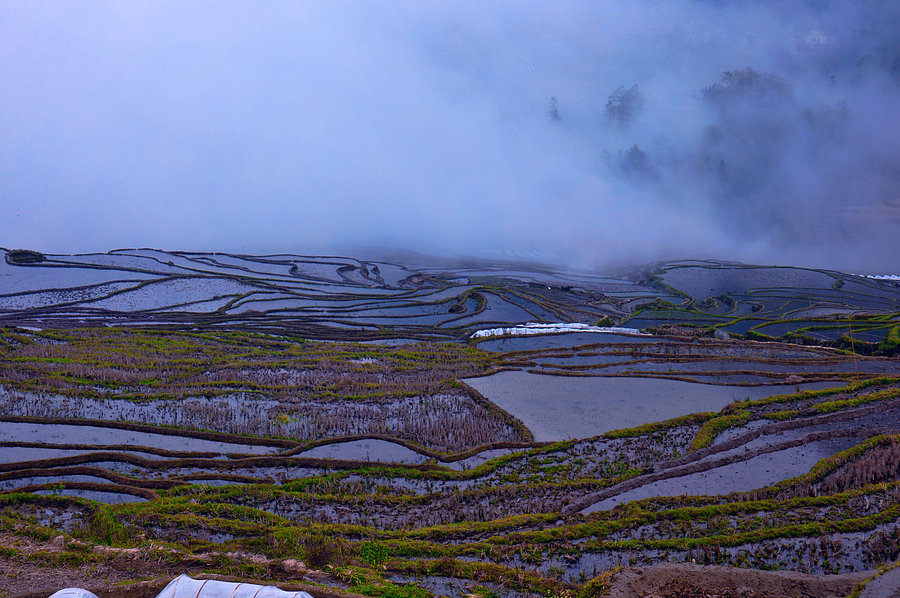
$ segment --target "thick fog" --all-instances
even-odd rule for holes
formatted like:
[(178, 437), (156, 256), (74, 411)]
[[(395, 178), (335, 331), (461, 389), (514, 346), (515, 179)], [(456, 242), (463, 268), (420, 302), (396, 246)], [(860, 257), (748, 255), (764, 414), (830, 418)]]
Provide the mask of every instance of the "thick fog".
[(893, 0), (541, 2), (2, 2), (0, 8), (0, 245), (56, 252), (101, 251), (121, 247), (257, 252), (334, 250), (370, 246), (449, 255), (518, 258), (597, 266), (674, 258), (703, 257), (864, 270), (897, 270), (900, 240), (900, 4)]

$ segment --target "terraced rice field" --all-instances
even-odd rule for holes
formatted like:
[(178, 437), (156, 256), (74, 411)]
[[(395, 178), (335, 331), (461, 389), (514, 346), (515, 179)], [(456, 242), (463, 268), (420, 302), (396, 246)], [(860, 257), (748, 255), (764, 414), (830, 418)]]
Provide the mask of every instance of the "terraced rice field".
[[(0, 270), (0, 573), (0, 586), (17, 595), (46, 595), (66, 584), (90, 587), (102, 595), (127, 595), (111, 584), (188, 572), (262, 580), (324, 596), (594, 596), (627, 578), (635, 568), (687, 563), (803, 572), (806, 587), (851, 588), (900, 558), (900, 366), (897, 356), (898, 290), (894, 283), (833, 272), (702, 262), (664, 264), (617, 277), (520, 265), (452, 264), (426, 267), (338, 257), (233, 255), (124, 250), (87, 256), (48, 256), (32, 264), (9, 257)], [(651, 335), (580, 333), (520, 337), (476, 337), (478, 330), (528, 322), (562, 322), (643, 328)], [(42, 581), (17, 582), (37, 567), (53, 573)]]

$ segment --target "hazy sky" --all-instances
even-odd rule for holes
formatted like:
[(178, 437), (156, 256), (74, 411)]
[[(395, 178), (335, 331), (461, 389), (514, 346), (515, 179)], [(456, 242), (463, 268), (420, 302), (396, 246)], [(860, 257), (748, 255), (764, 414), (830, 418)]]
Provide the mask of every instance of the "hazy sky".
[(900, 240), (900, 4), (893, 0), (801, 1), (730, 0), (537, 2), (335, 2), (53, 2), (0, 0), (0, 245), (56, 252), (99, 251), (120, 247), (267, 252), (375, 245), (446, 254), (522, 257), (591, 265), (687, 257), (721, 257), (751, 262), (802, 263), (856, 269), (897, 269)]

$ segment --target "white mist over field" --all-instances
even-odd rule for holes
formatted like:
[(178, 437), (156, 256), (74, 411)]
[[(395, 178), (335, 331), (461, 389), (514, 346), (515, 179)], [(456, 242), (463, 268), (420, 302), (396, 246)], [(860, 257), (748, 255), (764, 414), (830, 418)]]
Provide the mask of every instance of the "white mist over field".
[(5, 2), (0, 11), (0, 245), (54, 252), (95, 251), (134, 246), (246, 252), (309, 251), (370, 245), (449, 255), (524, 258), (592, 266), (670, 258), (702, 257), (826, 266), (861, 271), (894, 270), (900, 242), (900, 4), (892, 1), (640, 0), (633, 2), (243, 2)]

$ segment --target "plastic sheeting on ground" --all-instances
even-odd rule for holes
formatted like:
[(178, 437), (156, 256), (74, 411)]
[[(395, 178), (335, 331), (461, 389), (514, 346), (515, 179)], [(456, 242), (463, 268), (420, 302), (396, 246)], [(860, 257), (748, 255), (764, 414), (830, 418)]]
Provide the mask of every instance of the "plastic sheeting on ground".
[(652, 336), (637, 329), (631, 328), (594, 326), (582, 323), (560, 323), (527, 323), (516, 326), (478, 330), (472, 334), (470, 338), (482, 338), (494, 336), (524, 336), (550, 334), (559, 334), (571, 332), (603, 333), (636, 336)]
[[(182, 575), (172, 580), (155, 598), (313, 598), (309, 593), (301, 591), (285, 591), (273, 586), (264, 586), (252, 584), (211, 580), (196, 580), (186, 575)], [(55, 593), (49, 598), (98, 598), (94, 593), (78, 588), (66, 588)]]
[(245, 583), (227, 582), (212, 580), (196, 580), (186, 575), (182, 575), (172, 580), (157, 596), (157, 598), (313, 598), (310, 594), (302, 591), (290, 592), (271, 586), (263, 586)]

